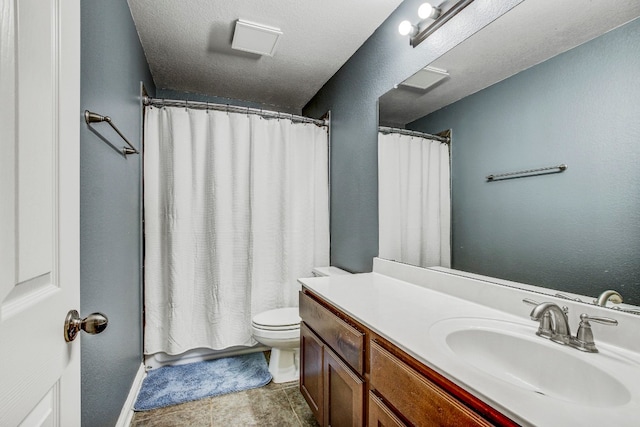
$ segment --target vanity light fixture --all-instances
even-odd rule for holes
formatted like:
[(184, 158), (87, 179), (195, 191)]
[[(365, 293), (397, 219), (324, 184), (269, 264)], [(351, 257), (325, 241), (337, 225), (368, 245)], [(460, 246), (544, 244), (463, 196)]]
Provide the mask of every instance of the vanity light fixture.
[(418, 34), (419, 28), (415, 25), (411, 24), (411, 22), (407, 20), (401, 22), (398, 28), (400, 35), (404, 36), (408, 35), (411, 37), (413, 37)]
[(422, 3), (418, 10), (418, 16), (422, 19), (436, 19), (440, 16), (441, 12), (440, 8), (435, 7), (429, 3)]
[(417, 35), (421, 26), (423, 26), (425, 20), (430, 19), (437, 19), (440, 15), (441, 11), (439, 8), (435, 7), (429, 3), (422, 3), (418, 9), (418, 16), (420, 17), (421, 21), (416, 25), (411, 24), (411, 22), (407, 20), (401, 22), (398, 29), (400, 34), (404, 36), (409, 35), (411, 38)]
[(414, 48), (431, 34), (472, 2), (474, 0), (459, 0), (452, 5), (447, 5), (447, 1), (441, 3), (442, 9), (429, 3), (422, 3), (418, 9), (418, 15), (421, 20), (415, 25), (407, 20), (401, 22), (398, 28), (399, 33), (404, 36), (409, 35), (411, 38), (410, 43)]

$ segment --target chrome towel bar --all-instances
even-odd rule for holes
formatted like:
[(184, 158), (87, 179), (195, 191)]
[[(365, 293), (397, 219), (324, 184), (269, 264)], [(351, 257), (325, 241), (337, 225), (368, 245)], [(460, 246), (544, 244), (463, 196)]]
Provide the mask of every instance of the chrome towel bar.
[(84, 115), (85, 121), (89, 126), (92, 123), (101, 122), (105, 122), (109, 124), (123, 140), (127, 143), (128, 147), (126, 146), (122, 147), (122, 152), (124, 156), (131, 154), (139, 154), (139, 152), (120, 131), (113, 123), (109, 116), (103, 116), (85, 109)]
[(486, 179), (488, 182), (492, 182), (500, 180), (520, 178), (540, 175), (558, 173), (565, 171), (569, 167), (565, 164), (561, 164), (557, 166), (526, 170), (514, 172), (499, 174), (492, 174), (487, 176)]

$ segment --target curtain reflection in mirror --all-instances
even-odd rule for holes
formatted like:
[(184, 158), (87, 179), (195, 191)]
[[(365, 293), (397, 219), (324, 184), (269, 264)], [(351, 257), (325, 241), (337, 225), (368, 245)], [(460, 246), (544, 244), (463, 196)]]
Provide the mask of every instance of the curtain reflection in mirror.
[(379, 257), (424, 267), (437, 266), (450, 267), (451, 258), (450, 239), (450, 175), (449, 146), (441, 141), (426, 137), (405, 135), (398, 133), (378, 133), (379, 201)]

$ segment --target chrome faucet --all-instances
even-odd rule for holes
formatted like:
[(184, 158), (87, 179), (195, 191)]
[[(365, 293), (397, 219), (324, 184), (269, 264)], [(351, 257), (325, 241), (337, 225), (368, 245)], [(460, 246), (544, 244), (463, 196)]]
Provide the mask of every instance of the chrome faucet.
[(594, 299), (593, 301), (596, 305), (606, 307), (606, 302), (610, 301), (615, 304), (619, 304), (623, 302), (623, 299), (619, 292), (612, 290), (606, 290), (600, 294), (598, 298)]
[(540, 322), (540, 326), (536, 334), (561, 344), (569, 344), (571, 336), (569, 324), (565, 310), (561, 308), (556, 304), (551, 302), (545, 302), (536, 305), (530, 313), (530, 319)]
[(598, 352), (594, 340), (591, 328), (590, 321), (606, 325), (615, 326), (618, 324), (617, 320), (605, 317), (598, 317), (581, 314), (579, 327), (576, 337), (571, 336), (567, 315), (567, 307), (560, 308), (557, 304), (550, 302), (539, 303), (529, 299), (523, 299), (523, 302), (535, 306), (530, 314), (530, 318), (535, 321), (539, 321), (540, 325), (536, 335), (549, 339), (554, 342), (564, 345), (568, 345), (581, 351), (594, 353)]

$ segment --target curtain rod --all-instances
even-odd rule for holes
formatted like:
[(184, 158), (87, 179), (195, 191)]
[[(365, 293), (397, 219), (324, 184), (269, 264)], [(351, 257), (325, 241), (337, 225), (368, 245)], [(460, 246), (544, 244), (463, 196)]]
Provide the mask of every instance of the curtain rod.
[(439, 136), (417, 131), (409, 130), (405, 129), (388, 127), (384, 126), (379, 126), (378, 130), (382, 133), (387, 134), (392, 133), (396, 133), (404, 135), (424, 138), (431, 139), (439, 141), (443, 143), (450, 144), (450, 137), (445, 137)]
[(328, 126), (328, 120), (318, 119), (314, 119), (307, 117), (292, 114), (247, 107), (243, 107), (226, 104), (220, 104), (205, 102), (182, 100), (152, 98), (148, 96), (143, 96), (143, 103), (145, 106), (166, 107), (180, 107), (196, 109), (222, 111), (249, 114), (253, 114), (268, 118), (288, 119), (293, 122), (310, 123), (320, 126)]

